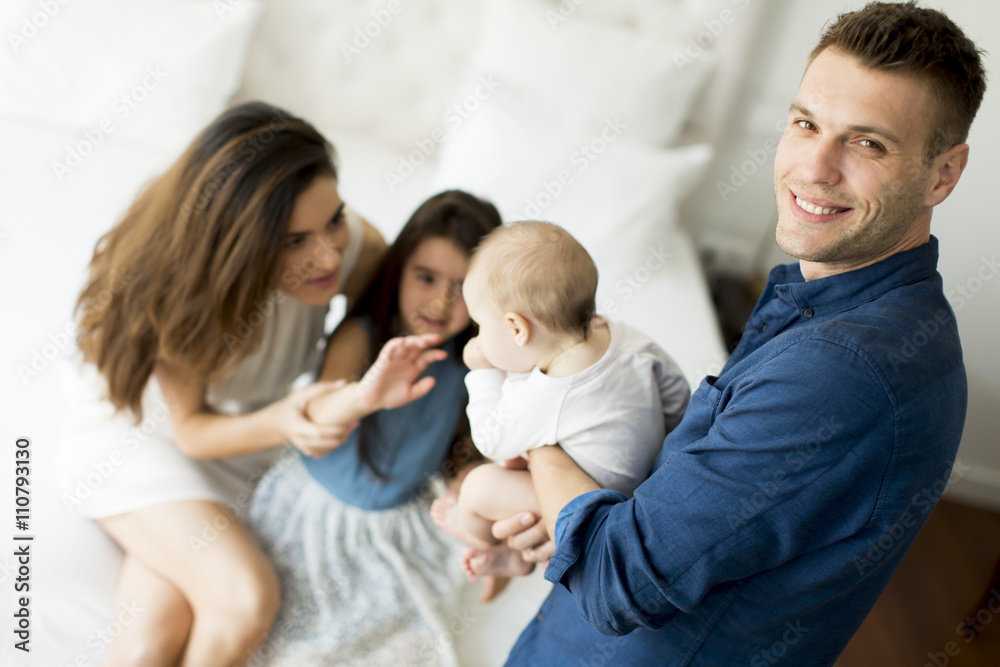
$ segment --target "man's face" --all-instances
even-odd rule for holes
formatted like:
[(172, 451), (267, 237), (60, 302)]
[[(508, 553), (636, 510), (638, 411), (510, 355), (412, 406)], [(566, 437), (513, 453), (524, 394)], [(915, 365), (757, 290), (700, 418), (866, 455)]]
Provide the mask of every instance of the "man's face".
[(818, 275), (847, 271), (869, 264), (926, 240), (932, 207), (926, 202), (931, 170), (923, 158), (934, 108), (928, 84), (911, 77), (866, 69), (854, 58), (829, 48), (818, 55), (805, 73), (795, 102), (791, 106), (788, 125), (777, 150), (775, 165), (775, 186), (778, 212), (777, 243), (786, 253), (819, 266)]

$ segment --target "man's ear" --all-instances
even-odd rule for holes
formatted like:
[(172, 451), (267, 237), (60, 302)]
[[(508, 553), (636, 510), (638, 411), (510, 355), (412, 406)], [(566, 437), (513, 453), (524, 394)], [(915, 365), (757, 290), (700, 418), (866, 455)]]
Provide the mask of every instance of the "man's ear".
[(951, 193), (956, 186), (968, 162), (969, 150), (968, 144), (963, 143), (953, 147), (935, 159), (931, 171), (928, 190), (925, 199), (925, 205), (932, 208), (944, 201)]
[(505, 313), (505, 321), (513, 337), (516, 344), (520, 347), (526, 346), (530, 340), (531, 334), (530, 324), (527, 319), (518, 313), (510, 312)]

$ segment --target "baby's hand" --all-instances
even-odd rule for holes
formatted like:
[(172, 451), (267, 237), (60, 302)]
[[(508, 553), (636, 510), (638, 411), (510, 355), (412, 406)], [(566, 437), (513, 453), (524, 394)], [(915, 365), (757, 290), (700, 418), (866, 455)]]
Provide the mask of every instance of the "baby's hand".
[(471, 370), (495, 368), (486, 358), (481, 349), (478, 336), (469, 340), (464, 349), (463, 354), (463, 360), (466, 366)]

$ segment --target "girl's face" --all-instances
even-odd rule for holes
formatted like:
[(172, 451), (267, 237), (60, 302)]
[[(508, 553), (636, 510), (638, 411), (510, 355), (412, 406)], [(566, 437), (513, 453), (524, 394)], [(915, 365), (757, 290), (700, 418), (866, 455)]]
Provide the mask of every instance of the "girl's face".
[(463, 248), (450, 239), (442, 237), (432, 237), (421, 242), (403, 265), (399, 291), (399, 309), (403, 331), (408, 335), (432, 333), (439, 334), (443, 342), (466, 328), (470, 321), (461, 290), (468, 264), (468, 255)]
[(329, 176), (319, 176), (302, 192), (295, 204), (279, 257), (278, 274), (278, 287), (284, 292), (308, 304), (319, 306), (327, 305), (340, 291), (342, 284), (342, 254), (347, 245), (349, 234), (345, 219), (344, 205), (337, 191), (336, 179)]

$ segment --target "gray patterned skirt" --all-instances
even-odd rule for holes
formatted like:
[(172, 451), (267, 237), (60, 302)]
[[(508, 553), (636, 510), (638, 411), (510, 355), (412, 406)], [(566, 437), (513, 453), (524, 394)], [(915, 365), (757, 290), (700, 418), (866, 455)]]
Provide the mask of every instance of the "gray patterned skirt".
[(431, 665), (452, 666), (458, 663), (446, 623), (456, 604), (463, 578), (456, 563), (461, 544), (441, 532), (429, 518), (430, 499), (421, 499), (400, 507), (381, 511), (367, 511), (344, 504), (313, 480), (296, 454), (282, 458), (260, 481), (250, 505), (248, 523), (277, 572), (281, 586), (281, 608), (271, 633), (247, 665), (310, 667), (332, 665), (380, 666)]

